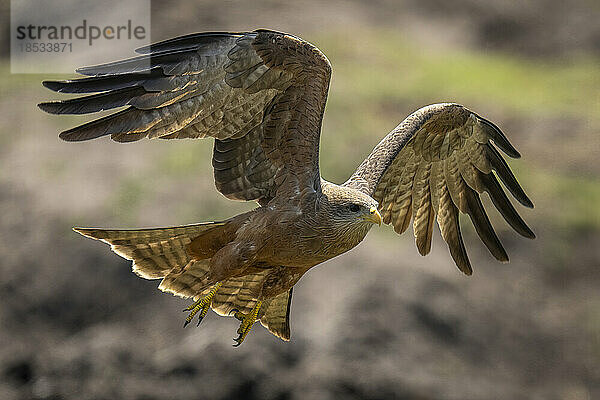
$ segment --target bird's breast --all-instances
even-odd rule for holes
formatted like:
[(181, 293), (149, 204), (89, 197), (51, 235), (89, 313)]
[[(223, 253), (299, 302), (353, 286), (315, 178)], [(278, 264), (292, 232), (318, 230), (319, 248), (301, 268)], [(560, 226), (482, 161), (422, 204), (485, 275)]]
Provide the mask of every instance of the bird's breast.
[(286, 230), (272, 236), (273, 245), (269, 247), (274, 250), (271, 254), (270, 261), (283, 265), (301, 267), (311, 267), (321, 263), (346, 252), (358, 245), (364, 238), (368, 230), (359, 234), (348, 232), (346, 234), (329, 229), (325, 227), (295, 225), (297, 226), (288, 226)]
[(257, 261), (273, 265), (307, 268), (314, 266), (346, 252), (360, 243), (368, 232), (370, 225), (363, 227), (351, 227), (345, 228), (320, 221), (316, 216), (309, 213), (293, 212), (289, 210), (265, 209), (256, 214), (252, 221), (245, 225), (244, 230), (247, 234), (252, 236), (257, 248), (260, 249), (257, 255)]

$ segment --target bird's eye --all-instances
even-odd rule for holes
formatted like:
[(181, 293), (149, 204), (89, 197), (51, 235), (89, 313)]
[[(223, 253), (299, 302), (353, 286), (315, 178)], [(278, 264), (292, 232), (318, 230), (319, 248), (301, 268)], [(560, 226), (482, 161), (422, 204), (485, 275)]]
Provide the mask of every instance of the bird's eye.
[(360, 209), (359, 205), (355, 204), (352, 204), (349, 206), (349, 210), (352, 212), (358, 212)]

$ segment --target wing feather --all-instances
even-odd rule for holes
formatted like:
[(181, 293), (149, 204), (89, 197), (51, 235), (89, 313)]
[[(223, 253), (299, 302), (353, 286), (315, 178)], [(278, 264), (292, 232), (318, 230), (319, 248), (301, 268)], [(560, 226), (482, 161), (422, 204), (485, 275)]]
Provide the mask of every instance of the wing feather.
[(420, 254), (424, 255), (428, 254), (431, 248), (431, 242), (435, 212), (431, 204), (431, 197), (429, 185), (431, 168), (431, 163), (421, 163), (415, 175), (412, 192), (413, 214), (413, 228), (417, 247)]
[(497, 260), (504, 262), (508, 262), (508, 256), (493, 228), (479, 197), (475, 191), (469, 187), (466, 187), (465, 192), (465, 196), (467, 200), (468, 208), (467, 212), (479, 236), (490, 252)]
[[(84, 141), (108, 135), (116, 142), (132, 142), (146, 137), (168, 139), (213, 137), (219, 141), (231, 141), (251, 135), (252, 141), (229, 142), (243, 145), (251, 144), (261, 151), (236, 151), (236, 164), (216, 162), (221, 169), (215, 170), (215, 179), (223, 194), (234, 199), (268, 201), (275, 196), (280, 184), (296, 185), (289, 192), (302, 192), (306, 187), (319, 191), (318, 148), (321, 123), (332, 68), (325, 56), (314, 46), (294, 36), (267, 30), (258, 30), (253, 32), (236, 33), (218, 32), (187, 35), (138, 49), (139, 56), (124, 60), (80, 68), (76, 71), (89, 77), (64, 81), (47, 81), (43, 83), (49, 89), (65, 93), (93, 93), (89, 95), (66, 100), (41, 103), (39, 108), (52, 114), (83, 114), (129, 106), (113, 114), (62, 132), (59, 137), (67, 141)], [(295, 179), (285, 179), (289, 173)]]
[(447, 185), (450, 197), (458, 209), (463, 213), (467, 213), (468, 205), (464, 194), (466, 191), (466, 185), (463, 178), (462, 179), (456, 158), (451, 157), (445, 160), (444, 167), (445, 181)]
[(518, 213), (500, 185), (494, 174), (486, 174), (480, 173), (480, 180), (483, 182), (485, 190), (489, 195), (494, 205), (500, 212), (503, 217), (512, 228), (524, 237), (535, 238), (535, 235)]
[[(414, 178), (419, 164), (409, 155), (405, 162), (398, 162), (397, 168), (402, 171), (397, 181), (394, 177), (390, 177), (386, 187), (388, 202), (383, 204), (390, 204), (386, 211), (385, 209), (384, 219), (391, 221), (392, 218), (397, 222), (393, 224), (397, 233), (402, 233), (409, 227), (412, 214), (413, 202), (411, 190)], [(405, 190), (393, 190), (397, 187), (403, 188)]]
[(460, 270), (467, 275), (472, 275), (472, 268), (462, 238), (459, 222), (459, 214), (458, 209), (451, 198), (447, 187), (443, 186), (441, 193), (437, 219), (442, 238), (446, 241), (453, 259)]
[(495, 231), (481, 202), (480, 195), (485, 192), (510, 226), (523, 237), (534, 238), (534, 234), (514, 208), (496, 178), (496, 174), (516, 199), (528, 208), (533, 206), (507, 165), (494, 146), (498, 146), (507, 155), (516, 158), (521, 156), (496, 125), (457, 104), (437, 104), (422, 108), (409, 116), (381, 141), (345, 184), (372, 196), (378, 201), (384, 223), (393, 225), (396, 232), (401, 233), (406, 230), (412, 217), (416, 245), (420, 255), (426, 255), (430, 252), (433, 223), (437, 218), (442, 237), (448, 245), (452, 257), (459, 269), (469, 276), (473, 272), (462, 237), (459, 221), (459, 212), (468, 215), (478, 235), (493, 256), (500, 261), (508, 261), (508, 256)]
[(498, 175), (502, 182), (516, 199), (523, 205), (529, 208), (533, 208), (533, 203), (525, 193), (519, 184), (506, 162), (495, 148), (490, 143), (486, 147), (487, 158), (488, 158), (493, 169)]

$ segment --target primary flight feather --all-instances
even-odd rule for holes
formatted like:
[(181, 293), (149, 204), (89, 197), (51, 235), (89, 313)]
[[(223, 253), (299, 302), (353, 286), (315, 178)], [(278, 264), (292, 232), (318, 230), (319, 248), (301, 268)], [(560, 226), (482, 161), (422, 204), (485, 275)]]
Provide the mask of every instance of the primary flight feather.
[(200, 33), (179, 37), (138, 49), (138, 57), (77, 70), (87, 78), (42, 83), (49, 89), (65, 93), (93, 93), (72, 99), (38, 104), (41, 109), (52, 114), (83, 114), (123, 107), (121, 111), (60, 133), (65, 141), (82, 141), (109, 135), (117, 142), (130, 142), (146, 138), (176, 139), (214, 137), (213, 165), (216, 188), (229, 199), (258, 201), (259, 208), (223, 221), (168, 228), (129, 230), (74, 228), (78, 233), (108, 243), (117, 254), (133, 261), (133, 272), (146, 279), (162, 279), (159, 289), (194, 300), (186, 324), (198, 314), (200, 322), (210, 308), (221, 315), (233, 315), (241, 321), (236, 344), (241, 344), (256, 320), (261, 322), (270, 332), (285, 340), (290, 340), (289, 315), (293, 287), (307, 270), (358, 245), (374, 224), (391, 224), (398, 233), (404, 232), (412, 222), (418, 250), (424, 256), (430, 251), (435, 220), (459, 270), (470, 276), (472, 269), (461, 235), (459, 213), (467, 213), (483, 243), (499, 262), (509, 259), (493, 228), (479, 197), (485, 191), (508, 224), (524, 237), (533, 238), (534, 234), (519, 215), (498, 181), (498, 177), (514, 198), (525, 207), (534, 207), (497, 149), (514, 158), (521, 157), (497, 126), (457, 103), (427, 105), (410, 115), (382, 140), (342, 186), (323, 180), (319, 171), (319, 141), (332, 67), (322, 51), (296, 36), (267, 30), (239, 33)]

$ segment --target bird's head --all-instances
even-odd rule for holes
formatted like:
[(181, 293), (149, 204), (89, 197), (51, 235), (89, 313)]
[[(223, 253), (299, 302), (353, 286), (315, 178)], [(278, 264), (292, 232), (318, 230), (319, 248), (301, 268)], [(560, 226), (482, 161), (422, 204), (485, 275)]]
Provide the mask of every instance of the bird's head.
[(329, 217), (332, 224), (347, 228), (369, 228), (374, 224), (381, 225), (382, 219), (380, 214), (377, 209), (378, 204), (376, 200), (358, 190), (329, 183), (323, 186), (324, 204)]

